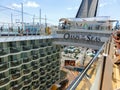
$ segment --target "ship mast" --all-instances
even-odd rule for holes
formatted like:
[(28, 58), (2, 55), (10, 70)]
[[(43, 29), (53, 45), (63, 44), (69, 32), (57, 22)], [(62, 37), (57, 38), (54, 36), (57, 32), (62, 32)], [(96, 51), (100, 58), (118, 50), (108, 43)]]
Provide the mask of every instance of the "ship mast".
[(23, 29), (23, 3), (21, 3), (21, 12), (22, 24), (22, 31)]

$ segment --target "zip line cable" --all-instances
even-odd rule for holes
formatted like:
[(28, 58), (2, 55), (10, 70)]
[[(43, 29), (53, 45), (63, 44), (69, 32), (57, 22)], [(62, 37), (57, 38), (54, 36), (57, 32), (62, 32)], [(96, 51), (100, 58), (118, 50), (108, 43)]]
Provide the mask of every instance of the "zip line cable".
[[(22, 12), (20, 10), (16, 10), (12, 8), (0, 5), (0, 9), (1, 7), (0, 11), (4, 11), (6, 9), (7, 10), (9, 10), (20, 13)], [(30, 14), (26, 12), (23, 12), (23, 14), (28, 15), (33, 17), (35, 15)], [(46, 20), (49, 21), (47, 22), (53, 21), (55, 20), (47, 19)], [(17, 15), (13, 15), (15, 16), (19, 16), (21, 14), (15, 14)], [(46, 18), (41, 18), (42, 19), (40, 20), (45, 20), (45, 19)], [(40, 18), (36, 17), (38, 18), (33, 18), (36, 19), (40, 19)]]
[[(14, 11), (20, 13), (21, 13), (21, 11), (13, 9), (8, 7), (2, 6), (0, 5), (1, 8), (3, 8)], [(26, 12), (24, 12), (22, 13), (28, 15), (33, 16), (33, 15)]]

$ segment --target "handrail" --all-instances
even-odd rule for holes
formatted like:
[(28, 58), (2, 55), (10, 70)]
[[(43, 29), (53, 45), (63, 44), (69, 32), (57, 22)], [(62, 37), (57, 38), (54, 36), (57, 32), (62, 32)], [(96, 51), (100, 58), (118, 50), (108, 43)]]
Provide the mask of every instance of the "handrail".
[(69, 86), (67, 89), (68, 90), (75, 90), (75, 89), (78, 85), (82, 79), (85, 75), (86, 73), (89, 69), (92, 64), (96, 59), (98, 56), (103, 50), (106, 43), (103, 44), (103, 45), (99, 50), (92, 60), (90, 60), (90, 61), (82, 72), (80, 73), (79, 74)]
[(105, 68), (106, 60), (106, 56), (104, 56), (103, 59), (103, 64), (101, 77), (100, 88), (100, 90), (102, 90), (103, 78), (104, 78)]

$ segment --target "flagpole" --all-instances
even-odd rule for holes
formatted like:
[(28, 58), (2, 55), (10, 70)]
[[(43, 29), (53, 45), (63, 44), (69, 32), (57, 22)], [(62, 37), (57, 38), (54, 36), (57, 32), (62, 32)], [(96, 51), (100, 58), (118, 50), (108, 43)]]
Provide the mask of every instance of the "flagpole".
[(21, 33), (22, 31), (21, 35), (23, 32), (23, 21), (24, 23), (23, 18), (23, 3), (21, 3), (21, 12), (22, 24), (22, 30)]
[[(41, 32), (41, 10), (40, 8), (39, 15), (39, 20), (40, 30)], [(40, 32), (39, 33), (40, 35)]]

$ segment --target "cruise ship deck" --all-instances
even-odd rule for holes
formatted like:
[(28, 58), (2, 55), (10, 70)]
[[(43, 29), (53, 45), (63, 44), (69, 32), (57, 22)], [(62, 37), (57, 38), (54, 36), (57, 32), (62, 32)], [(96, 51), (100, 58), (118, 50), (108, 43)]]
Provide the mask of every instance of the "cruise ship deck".
[[(72, 26), (69, 28), (65, 28), (59, 27), (59, 29), (58, 30), (54, 29), (51, 28), (51, 34), (48, 34), (44, 32), (44, 34), (37, 35), (24, 35), (20, 36), (16, 35), (12, 36), (9, 35), (5, 36), (0, 35), (0, 73), (1, 77), (0, 84), (0, 89), (3, 90), (45, 90), (50, 89), (51, 86), (57, 82), (57, 84), (60, 80), (60, 60), (61, 56), (60, 54), (61, 50), (61, 46), (66, 45), (71, 45), (83, 47), (95, 49), (98, 51), (94, 57), (86, 64), (85, 65), (83, 71), (78, 73), (78, 75), (66, 89), (69, 90), (119, 90), (120, 86), (120, 71), (119, 64), (115, 64), (119, 58), (119, 57), (115, 58), (115, 45), (112, 37), (111, 36), (112, 30), (105, 30), (105, 25), (103, 31), (97, 30), (87, 30), (87, 28), (82, 29), (77, 31), (78, 27), (78, 25), (73, 31), (73, 27)], [(79, 38), (75, 38), (77, 34), (78, 36), (79, 34)], [(70, 39), (68, 36), (71, 35)], [(87, 37), (87, 35), (89, 36), (91, 37)], [(96, 40), (96, 36), (97, 34), (97, 38)], [(92, 39), (89, 38), (92, 37)], [(71, 37), (74, 36), (73, 38)]]
[[(4, 23), (0, 24), (0, 90), (120, 90), (120, 56), (115, 56), (116, 49), (114, 40), (111, 35), (116, 29), (113, 26), (113, 22), (115, 22), (118, 20), (111, 20), (109, 17), (105, 16), (100, 17), (96, 17), (98, 4), (98, 0), (82, 0), (82, 2), (77, 13), (75, 18), (62, 18), (59, 20), (59, 24), (57, 28), (55, 27), (47, 27), (46, 18), (45, 19), (45, 24), (42, 29), (41, 23), (35, 24), (33, 19), (33, 26), (23, 22), (23, 3), (22, 6), (22, 22), (19, 22), (20, 26), (16, 24), (16, 27), (13, 23)], [(76, 76), (70, 83), (68, 79), (73, 79), (68, 74), (69, 78), (64, 77), (63, 76), (61, 80), (61, 58), (64, 46), (71, 46), (88, 48), (92, 49), (97, 52), (95, 54), (92, 58), (86, 58), (86, 51), (83, 52), (84, 57), (82, 60), (80, 57), (78, 64), (74, 64), (71, 69), (70, 63), (67, 63), (68, 67), (67, 68), (77, 72)], [(65, 82), (61, 83), (65, 78)], [(56, 87), (52, 86), (56, 85)], [(70, 53), (72, 52), (67, 52)], [(11, 21), (12, 22), (12, 18)]]
[[(116, 46), (113, 38), (112, 37), (111, 33), (116, 32), (111, 28), (112, 29), (108, 28), (107, 29), (108, 25), (104, 26), (101, 25), (99, 28), (104, 28), (101, 30), (102, 29), (97, 29), (96, 31), (96, 26), (92, 26), (92, 31), (89, 27), (90, 24), (85, 28), (83, 29), (84, 25), (83, 27), (81, 24), (85, 22), (81, 21), (73, 20), (73, 28), (71, 25), (70, 29), (69, 26), (65, 28), (62, 28), (61, 24), (60, 26), (61, 26), (60, 30), (56, 32), (60, 35), (56, 35), (61, 38), (59, 38), (54, 42), (55, 44), (72, 45), (85, 47), (94, 49), (98, 51), (94, 57), (86, 64), (84, 66), (84, 70), (81, 72), (79, 74), (68, 87), (67, 90), (119, 90), (120, 88), (120, 67), (119, 62), (120, 57), (116, 57), (115, 54), (116, 49), (115, 46)], [(79, 24), (75, 26), (74, 27), (74, 23), (75, 23)], [(109, 25), (113, 25), (111, 24), (109, 23)], [(93, 39), (96, 38), (97, 36), (97, 39)], [(91, 23), (89, 21), (87, 22)], [(106, 20), (109, 21), (111, 20)], [(97, 21), (96, 19), (95, 21)], [(72, 23), (70, 24), (72, 25)], [(88, 38), (89, 36), (89, 40)], [(79, 25), (80, 24), (80, 27)]]

